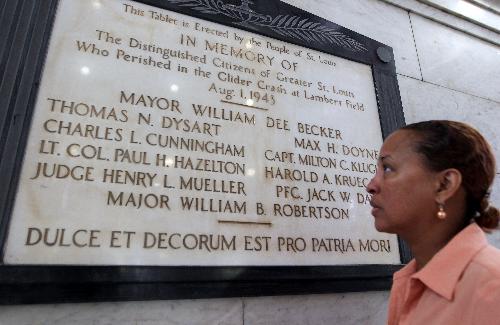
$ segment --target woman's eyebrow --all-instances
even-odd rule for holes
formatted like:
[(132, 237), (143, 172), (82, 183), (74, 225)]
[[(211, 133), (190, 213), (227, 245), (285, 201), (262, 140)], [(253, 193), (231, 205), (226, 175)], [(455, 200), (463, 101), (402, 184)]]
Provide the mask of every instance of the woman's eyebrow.
[(378, 160), (378, 161), (383, 162), (388, 159), (390, 160), (391, 156), (389, 155), (383, 155), (385, 156), (380, 156)]

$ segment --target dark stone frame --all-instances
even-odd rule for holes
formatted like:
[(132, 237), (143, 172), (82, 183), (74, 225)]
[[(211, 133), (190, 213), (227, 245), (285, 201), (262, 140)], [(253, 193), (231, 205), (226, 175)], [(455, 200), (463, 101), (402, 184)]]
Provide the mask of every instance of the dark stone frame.
[[(102, 266), (38, 266), (32, 265), (12, 266), (3, 264), (4, 244), (11, 214), (35, 102), (58, 0), (5, 0), (0, 6), (0, 304), (143, 300), (228, 297), (386, 290), (390, 287), (393, 272), (403, 265), (378, 265), (235, 267)], [(210, 0), (139, 0), (139, 2), (237, 28), (370, 65), (372, 69), (383, 137), (405, 124), (397, 80), (392, 48), (309, 13), (276, 0), (227, 0), (223, 2)], [(309, 42), (286, 30), (287, 26), (300, 27), (300, 20), (306, 19), (337, 33), (325, 38), (320, 35)], [(234, 15), (214, 14), (214, 10), (196, 11), (188, 3), (231, 6), (241, 17), (235, 20)], [(401, 263), (405, 264), (412, 258), (407, 245), (399, 239)], [(264, 16), (279, 17), (274, 24)], [(351, 40), (346, 43), (339, 41), (343, 37)], [(263, 17), (256, 17), (257, 12)], [(248, 11), (250, 5), (253, 13)]]

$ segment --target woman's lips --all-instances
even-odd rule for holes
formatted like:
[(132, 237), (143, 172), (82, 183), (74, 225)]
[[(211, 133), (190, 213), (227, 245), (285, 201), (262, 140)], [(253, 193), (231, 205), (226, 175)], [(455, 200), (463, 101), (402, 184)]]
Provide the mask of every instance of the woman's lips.
[(371, 214), (375, 216), (375, 213), (380, 210), (380, 206), (373, 202), (373, 199), (372, 201), (371, 199), (370, 204), (372, 207), (372, 209)]

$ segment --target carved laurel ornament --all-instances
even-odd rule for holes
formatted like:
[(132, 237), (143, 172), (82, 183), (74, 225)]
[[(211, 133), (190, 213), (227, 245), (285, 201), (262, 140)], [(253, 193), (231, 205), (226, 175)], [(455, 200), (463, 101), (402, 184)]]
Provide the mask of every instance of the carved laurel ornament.
[(167, 0), (171, 3), (207, 14), (220, 14), (233, 19), (237, 24), (245, 26), (255, 25), (269, 28), (278, 34), (283, 36), (298, 39), (307, 42), (318, 42), (322, 44), (333, 44), (355, 52), (367, 51), (366, 47), (361, 43), (342, 33), (320, 23), (312, 21), (311, 19), (293, 15), (279, 15), (275, 17), (258, 13), (250, 8), (248, 4), (253, 4), (253, 1), (247, 0), (241, 0), (241, 5), (239, 6), (224, 3), (220, 0)]

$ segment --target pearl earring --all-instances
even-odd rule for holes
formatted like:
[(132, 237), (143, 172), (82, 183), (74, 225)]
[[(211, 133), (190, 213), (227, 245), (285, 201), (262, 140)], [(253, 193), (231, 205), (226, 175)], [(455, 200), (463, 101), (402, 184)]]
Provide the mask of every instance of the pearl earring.
[(444, 210), (444, 205), (442, 203), (438, 203), (439, 211), (437, 213), (437, 218), (443, 220), (447, 217), (447, 215), (445, 211)]

